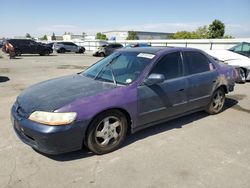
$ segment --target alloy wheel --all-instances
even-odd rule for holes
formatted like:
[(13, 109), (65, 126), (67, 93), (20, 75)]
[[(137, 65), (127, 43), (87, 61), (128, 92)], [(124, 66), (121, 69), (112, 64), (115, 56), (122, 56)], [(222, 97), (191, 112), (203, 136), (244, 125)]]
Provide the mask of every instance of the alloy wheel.
[(102, 147), (106, 147), (112, 145), (114, 145), (120, 139), (122, 131), (122, 123), (117, 117), (113, 116), (108, 116), (101, 121), (96, 128), (95, 133), (95, 140), (98, 145)]
[(221, 90), (217, 90), (219, 91), (215, 91), (217, 92), (214, 94), (212, 103), (214, 111), (217, 112), (219, 112), (222, 108), (224, 104), (225, 98), (224, 94)]

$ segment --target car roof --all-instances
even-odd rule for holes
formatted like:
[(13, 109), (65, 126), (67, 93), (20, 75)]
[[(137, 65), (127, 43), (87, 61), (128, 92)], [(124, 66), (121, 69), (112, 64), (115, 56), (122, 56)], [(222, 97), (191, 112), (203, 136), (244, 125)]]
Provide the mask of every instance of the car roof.
[(121, 51), (133, 52), (144, 53), (149, 53), (154, 54), (163, 53), (169, 51), (169, 52), (172, 51), (191, 51), (189, 50), (194, 51), (199, 51), (199, 50), (194, 48), (178, 47), (135, 47), (137, 48), (132, 48), (122, 49)]
[(131, 48), (123, 49), (120, 51), (134, 52), (147, 53), (156, 54), (156, 53), (168, 48), (164, 47), (137, 47), (135, 48)]

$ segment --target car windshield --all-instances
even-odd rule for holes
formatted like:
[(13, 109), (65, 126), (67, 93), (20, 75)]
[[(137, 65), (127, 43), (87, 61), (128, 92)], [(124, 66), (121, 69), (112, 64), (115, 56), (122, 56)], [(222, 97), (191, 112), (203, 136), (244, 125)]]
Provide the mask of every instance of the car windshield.
[(136, 52), (117, 52), (101, 60), (87, 69), (81, 74), (83, 75), (98, 80), (118, 84), (127, 85), (131, 83), (135, 80), (137, 79), (140, 74), (149, 63), (154, 56), (153, 54), (147, 54)]

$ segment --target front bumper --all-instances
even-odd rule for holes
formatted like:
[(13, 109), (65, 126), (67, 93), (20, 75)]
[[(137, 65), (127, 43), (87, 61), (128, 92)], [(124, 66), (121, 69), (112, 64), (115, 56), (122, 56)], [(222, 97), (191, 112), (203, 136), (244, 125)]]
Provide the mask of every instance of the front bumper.
[(86, 129), (87, 129), (88, 122), (76, 122), (69, 125), (57, 126), (49, 126), (42, 124), (34, 122), (30, 120), (23, 116), (23, 114), (20, 115), (14, 104), (11, 110), (11, 118), (14, 129), (17, 135), (24, 143), (41, 152), (47, 154), (59, 154), (78, 150), (82, 148)]

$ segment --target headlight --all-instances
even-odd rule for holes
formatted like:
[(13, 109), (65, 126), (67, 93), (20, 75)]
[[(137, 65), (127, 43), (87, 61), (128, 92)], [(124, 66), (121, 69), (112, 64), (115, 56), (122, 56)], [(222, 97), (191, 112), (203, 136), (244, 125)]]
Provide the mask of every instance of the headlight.
[(33, 121), (48, 125), (63, 125), (68, 124), (72, 122), (76, 119), (77, 114), (78, 113), (74, 112), (61, 113), (53, 112), (35, 111), (30, 115), (28, 119), (32, 120)]

